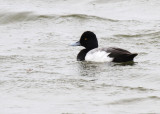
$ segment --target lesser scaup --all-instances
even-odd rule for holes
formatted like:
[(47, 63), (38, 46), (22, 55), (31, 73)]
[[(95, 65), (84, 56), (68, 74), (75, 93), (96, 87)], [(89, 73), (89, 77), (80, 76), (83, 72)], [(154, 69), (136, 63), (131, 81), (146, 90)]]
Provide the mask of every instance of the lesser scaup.
[(86, 48), (82, 50), (81, 50), (77, 56), (77, 60), (80, 61), (86, 60), (87, 61), (104, 62), (124, 62), (133, 61), (134, 57), (138, 55), (137, 53), (132, 53), (126, 50), (119, 48), (114, 47), (104, 48), (98, 48), (98, 43), (96, 35), (92, 32), (91, 31), (87, 31), (83, 33), (80, 39), (81, 40), (71, 45), (74, 46), (82, 46)]

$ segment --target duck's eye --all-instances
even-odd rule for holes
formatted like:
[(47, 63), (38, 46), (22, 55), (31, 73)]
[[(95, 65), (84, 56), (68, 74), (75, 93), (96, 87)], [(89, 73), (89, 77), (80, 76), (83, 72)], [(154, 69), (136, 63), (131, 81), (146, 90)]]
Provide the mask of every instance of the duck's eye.
[(84, 40), (87, 40), (87, 38), (84, 38)]

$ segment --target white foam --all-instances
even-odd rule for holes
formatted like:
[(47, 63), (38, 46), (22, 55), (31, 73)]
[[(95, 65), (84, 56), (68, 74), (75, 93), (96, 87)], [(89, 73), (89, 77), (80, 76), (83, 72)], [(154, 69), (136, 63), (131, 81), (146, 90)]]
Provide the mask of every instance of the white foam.
[(114, 59), (107, 56), (111, 53), (108, 53), (105, 51), (98, 49), (94, 49), (90, 51), (89, 51), (86, 56), (85, 59), (87, 61), (101, 62), (110, 62)]

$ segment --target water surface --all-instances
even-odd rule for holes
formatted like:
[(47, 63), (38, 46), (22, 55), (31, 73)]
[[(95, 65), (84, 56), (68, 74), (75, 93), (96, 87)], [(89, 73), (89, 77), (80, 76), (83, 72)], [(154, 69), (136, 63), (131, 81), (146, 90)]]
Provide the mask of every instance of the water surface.
[[(79, 1), (71, 0), (60, 1), (52, 0), (48, 0), (44, 1), (40, 0), (33, 1), (23, 0), (15, 0), (14, 2), (9, 0), (0, 0), (1, 4), (0, 9), (0, 63), (0, 103), (0, 114), (44, 114), (67, 113), (85, 113), (90, 114), (97, 113), (101, 114), (105, 113), (109, 114), (148, 113), (160, 113), (160, 66), (159, 58), (160, 42), (160, 17), (159, 13), (160, 9), (160, 2), (155, 0), (141, 0), (137, 1), (133, 0), (111, 0), (107, 1), (103, 0), (91, 0), (87, 1), (83, 0)], [(108, 47), (112, 46), (117, 47), (124, 48), (132, 52), (136, 52), (139, 54), (135, 59), (135, 64), (129, 64), (101, 63), (79, 62), (76, 60), (77, 53), (84, 47), (72, 47), (68, 45), (74, 42), (78, 41), (82, 33), (87, 30), (95, 32), (98, 38), (100, 47)]]

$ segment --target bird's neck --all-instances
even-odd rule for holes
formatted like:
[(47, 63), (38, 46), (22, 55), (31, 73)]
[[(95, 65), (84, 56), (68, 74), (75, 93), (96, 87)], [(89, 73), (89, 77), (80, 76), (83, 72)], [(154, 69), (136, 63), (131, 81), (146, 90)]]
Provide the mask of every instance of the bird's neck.
[(81, 50), (77, 56), (77, 60), (80, 61), (86, 60), (85, 59), (86, 54), (91, 50), (89, 49), (84, 49), (82, 50)]

